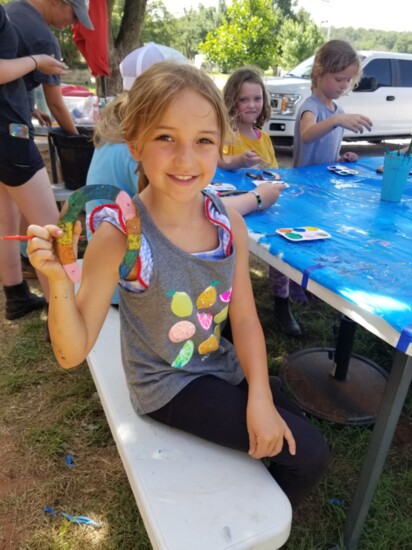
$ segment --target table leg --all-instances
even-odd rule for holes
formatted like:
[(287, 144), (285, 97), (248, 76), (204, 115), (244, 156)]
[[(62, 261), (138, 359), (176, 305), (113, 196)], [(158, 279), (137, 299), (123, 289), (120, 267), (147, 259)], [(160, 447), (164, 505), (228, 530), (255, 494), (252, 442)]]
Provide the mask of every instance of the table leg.
[[(387, 384), (388, 372), (371, 360), (351, 353), (351, 343), (345, 342), (345, 358), (340, 354), (336, 355), (336, 348), (309, 348), (290, 354), (280, 369), (280, 377), (284, 386), (301, 409), (314, 416), (338, 424), (371, 425), (375, 422)], [(338, 340), (342, 343), (342, 339), (339, 335)]]
[(334, 374), (334, 378), (341, 381), (345, 381), (347, 378), (355, 336), (356, 328), (356, 323), (352, 320), (345, 316), (341, 317), (336, 346), (334, 354), (335, 369)]
[(379, 478), (381, 474), (388, 451), (391, 444), (397, 423), (405, 401), (412, 378), (412, 357), (408, 357), (400, 351), (396, 351), (393, 364), (368, 448), (352, 503), (348, 515), (344, 529), (344, 544), (346, 550), (356, 550), (361, 533), (376, 487)]

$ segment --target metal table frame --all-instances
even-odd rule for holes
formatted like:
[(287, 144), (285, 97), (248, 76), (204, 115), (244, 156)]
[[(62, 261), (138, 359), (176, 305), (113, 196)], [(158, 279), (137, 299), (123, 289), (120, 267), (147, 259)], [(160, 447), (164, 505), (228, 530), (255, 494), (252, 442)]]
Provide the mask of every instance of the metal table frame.
[[(370, 309), (355, 301), (351, 301), (318, 283), (298, 269), (284, 261), (281, 247), (277, 248), (277, 253), (270, 253), (269, 244), (264, 244), (265, 236), (264, 226), (260, 226), (259, 233), (255, 233), (253, 218), (245, 217), (249, 233), (249, 248), (252, 253), (290, 278), (300, 284), (304, 281), (307, 289), (320, 299), (394, 348), (394, 360), (385, 388), (354, 496), (349, 510), (343, 532), (343, 541), (345, 550), (356, 550), (358, 543), (383, 466), (412, 380), (412, 343), (409, 338), (412, 330), (407, 330), (407, 344), (403, 340), (402, 351), (399, 350), (400, 333), (385, 320)], [(285, 180), (298, 185), (311, 185), (311, 181), (317, 186), (327, 167), (318, 166), (290, 169), (280, 169), (280, 174)], [(239, 189), (250, 190), (252, 186), (245, 171), (229, 172), (218, 170), (214, 178), (215, 182), (229, 182)], [(371, 178), (375, 192), (378, 188), (380, 176), (376, 175), (376, 167), (384, 162), (381, 157), (359, 159), (355, 165), (367, 178)], [(300, 223), (301, 212), (293, 212), (290, 217), (279, 217), (278, 222), (286, 227), (291, 224)], [(410, 208), (411, 187), (407, 187), (406, 196)], [(319, 217), (311, 223), (323, 225)], [(274, 232), (271, 225), (269, 235)], [(333, 197), (338, 200), (339, 192)], [(273, 225), (273, 216), (270, 223)], [(327, 224), (324, 229), (329, 229)]]
[[(364, 461), (355, 493), (349, 510), (344, 528), (343, 539), (346, 550), (354, 550), (358, 547), (358, 543), (374, 493), (386, 459), (394, 434), (412, 379), (412, 357), (395, 349), (394, 360)], [(327, 303), (394, 347), (398, 343), (399, 333), (383, 320), (375, 316), (309, 279), (307, 289), (323, 301)], [(301, 283), (303, 274), (290, 266), (279, 258), (271, 254), (267, 246), (258, 243), (260, 236), (249, 232), (249, 248), (251, 252), (295, 281)], [(407, 352), (412, 353), (411, 344)]]

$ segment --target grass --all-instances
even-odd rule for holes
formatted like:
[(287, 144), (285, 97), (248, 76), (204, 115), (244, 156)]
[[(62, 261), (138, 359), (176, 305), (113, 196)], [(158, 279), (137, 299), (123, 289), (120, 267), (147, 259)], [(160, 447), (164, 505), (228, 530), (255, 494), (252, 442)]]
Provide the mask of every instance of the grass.
[[(57, 366), (50, 347), (45, 338), (45, 320), (40, 313), (34, 313), (16, 322), (0, 321), (0, 438), (0, 550), (150, 550), (150, 545), (91, 377), (86, 364), (70, 371), (64, 371)], [(337, 426), (322, 420), (310, 419), (324, 432), (332, 451), (332, 461), (326, 478), (295, 515), (287, 550), (327, 550), (340, 541), (342, 530), (371, 433), (368, 428), (357, 426)], [(410, 393), (400, 422), (410, 439), (401, 443), (400, 430), (391, 447), (360, 541), (359, 550), (410, 550), (412, 546), (412, 445), (410, 438), (412, 418), (412, 401)], [(266, 266), (254, 259), (251, 272), (259, 312), (266, 336), (271, 373), (277, 373), (288, 354), (306, 347), (333, 347), (336, 338), (332, 328), (339, 322), (339, 314), (318, 300), (311, 299), (306, 307), (293, 306), (304, 330), (302, 339), (285, 338), (276, 331), (271, 319), (271, 304)], [(359, 327), (356, 334), (355, 352), (368, 357), (387, 369), (391, 367), (392, 349)], [(101, 527), (70, 523), (60, 513), (84, 515), (102, 523)], [(68, 453), (74, 458), (75, 466), (70, 468), (66, 463)], [(57, 516), (43, 513), (45, 506), (52, 507)]]

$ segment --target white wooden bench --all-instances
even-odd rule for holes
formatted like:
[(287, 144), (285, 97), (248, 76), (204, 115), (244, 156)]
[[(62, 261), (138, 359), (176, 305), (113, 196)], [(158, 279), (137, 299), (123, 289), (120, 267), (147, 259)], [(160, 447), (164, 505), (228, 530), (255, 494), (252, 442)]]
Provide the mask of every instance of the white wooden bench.
[(114, 438), (153, 548), (157, 550), (214, 550), (233, 549), (276, 550), (286, 542), (290, 533), (292, 513), (289, 501), (260, 461), (255, 460), (245, 454), (218, 446), (160, 424), (146, 417), (139, 417), (134, 411), (130, 402), (120, 355), (119, 314), (115, 308), (111, 307), (97, 342), (87, 359)]

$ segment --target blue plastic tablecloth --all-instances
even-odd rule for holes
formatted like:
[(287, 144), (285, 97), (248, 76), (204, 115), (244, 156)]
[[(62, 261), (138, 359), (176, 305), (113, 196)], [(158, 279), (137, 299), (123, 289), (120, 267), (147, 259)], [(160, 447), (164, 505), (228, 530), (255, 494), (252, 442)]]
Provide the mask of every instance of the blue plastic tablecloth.
[[(249, 231), (261, 235), (258, 242), (267, 244), (271, 253), (276, 256), (281, 255), (282, 260), (303, 274), (303, 281), (308, 278), (388, 322), (400, 335), (397, 348), (405, 352), (412, 340), (412, 178), (409, 178), (402, 200), (398, 203), (389, 203), (380, 201), (380, 189), (383, 175), (376, 172), (376, 168), (384, 163), (382, 157), (361, 158), (347, 166), (357, 170), (358, 174), (351, 176), (339, 176), (329, 171), (325, 165), (275, 170), (289, 186), (271, 208), (253, 213), (245, 217)], [(274, 232), (280, 227), (316, 226), (329, 232), (332, 237), (326, 240), (298, 242), (291, 242)], [(258, 172), (254, 170), (225, 171), (218, 169), (213, 181), (231, 183), (240, 189), (256, 189), (251, 179), (246, 176), (246, 172)]]

